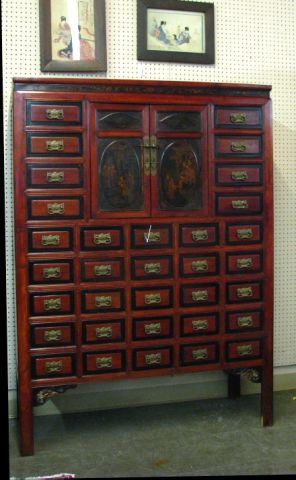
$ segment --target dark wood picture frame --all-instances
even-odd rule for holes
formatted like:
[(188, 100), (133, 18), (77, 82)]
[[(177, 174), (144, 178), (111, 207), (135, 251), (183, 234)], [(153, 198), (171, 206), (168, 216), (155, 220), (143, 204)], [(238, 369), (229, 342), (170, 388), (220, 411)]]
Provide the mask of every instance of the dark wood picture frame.
[[(214, 3), (208, 3), (194, 2), (175, 0), (137, 0), (137, 56), (138, 60), (156, 61), (205, 64), (213, 64), (215, 60), (214, 27)], [(183, 48), (178, 51), (178, 40), (177, 33), (170, 39), (170, 43), (163, 43), (163, 50), (161, 45), (154, 49), (148, 46), (148, 19), (149, 9), (164, 10), (163, 20), (165, 19), (166, 11), (173, 11), (171, 15), (179, 11), (180, 13), (180, 27), (189, 33), (189, 27), (185, 27), (182, 22), (182, 14), (188, 18), (188, 13), (192, 12), (194, 17), (198, 14), (202, 14), (202, 28), (204, 28), (203, 37), (203, 47), (202, 51), (190, 51), (190, 49)]]
[[(70, 50), (69, 46), (61, 43), (59, 37), (54, 39), (52, 33), (51, 17), (53, 4), (53, 0), (39, 0), (40, 43), (41, 61), (41, 71), (48, 72), (76, 72), (107, 71), (106, 38), (105, 7), (105, 0), (88, 0), (93, 2), (93, 12), (94, 16), (93, 21), (94, 34), (86, 29), (88, 35), (95, 36), (92, 41), (83, 39), (83, 28), (77, 24), (77, 34), (79, 31), (79, 40), (77, 35), (77, 41), (81, 42), (80, 37), (86, 47), (94, 43), (94, 47), (91, 57), (75, 60), (66, 56), (66, 52)], [(64, 50), (63, 57), (57, 59), (53, 54), (53, 46), (55, 42), (59, 42), (60, 50)], [(72, 47), (72, 38), (70, 35), (71, 41), (71, 49)], [(65, 28), (69, 30), (69, 24)], [(67, 14), (65, 11), (65, 16), (67, 20)], [(61, 17), (56, 21), (61, 21)]]

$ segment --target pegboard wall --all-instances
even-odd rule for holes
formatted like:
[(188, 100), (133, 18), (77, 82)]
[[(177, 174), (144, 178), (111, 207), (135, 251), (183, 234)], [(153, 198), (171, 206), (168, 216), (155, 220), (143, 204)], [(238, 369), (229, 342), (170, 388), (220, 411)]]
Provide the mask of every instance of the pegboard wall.
[(3, 83), (4, 123), (5, 185), (7, 288), (8, 348), (9, 389), (16, 388), (16, 324), (15, 301), (13, 203), (12, 138), (12, 77), (62, 76), (66, 77), (142, 79), (268, 84), (272, 85), (275, 205), (275, 317), (274, 338), (275, 366), (296, 365), (296, 319), (295, 315), (296, 267), (296, 218), (295, 214), (296, 194), (296, 170), (295, 166), (296, 138), (296, 0), (214, 0), (216, 59), (214, 65), (203, 65), (137, 61), (137, 24), (136, 0), (106, 0), (107, 57), (108, 63), (107, 73), (83, 74), (42, 74), (40, 70), (39, 39), (39, 0), (2, 0)]

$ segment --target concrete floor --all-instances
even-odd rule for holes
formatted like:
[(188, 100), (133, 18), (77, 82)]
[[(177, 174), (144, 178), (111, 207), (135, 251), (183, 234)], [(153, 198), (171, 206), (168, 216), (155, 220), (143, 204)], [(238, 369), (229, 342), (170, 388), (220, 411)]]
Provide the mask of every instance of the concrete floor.
[(77, 414), (35, 417), (35, 455), (31, 457), (21, 457), (18, 448), (18, 432), (16, 420), (10, 421), (10, 477), (21, 479), (28, 477), (70, 473), (80, 478), (188, 476), (265, 475), (296, 474), (296, 401), (292, 399), (296, 394), (296, 390), (274, 392), (274, 427), (260, 427), (260, 395), (244, 395), (236, 400), (222, 399), (211, 399), (192, 402)]

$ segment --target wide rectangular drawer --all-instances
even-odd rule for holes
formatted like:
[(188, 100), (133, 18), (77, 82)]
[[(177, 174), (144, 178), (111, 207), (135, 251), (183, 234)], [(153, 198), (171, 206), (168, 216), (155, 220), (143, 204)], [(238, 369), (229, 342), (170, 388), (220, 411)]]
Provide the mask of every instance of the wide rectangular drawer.
[(82, 250), (88, 250), (123, 249), (124, 245), (123, 236), (123, 228), (118, 226), (118, 227), (92, 228), (82, 228), (80, 233), (81, 247)]
[(257, 107), (215, 107), (215, 128), (262, 128), (262, 113), (261, 108)]
[(181, 323), (180, 327), (181, 331), (181, 336), (199, 336), (213, 334), (217, 333), (219, 329), (219, 317), (218, 313), (207, 313), (209, 314), (193, 315), (181, 315)]
[(263, 205), (262, 194), (229, 195), (225, 194), (216, 194), (216, 210), (217, 214), (226, 215), (252, 215), (261, 214)]
[(32, 378), (39, 378), (62, 377), (71, 376), (75, 374), (75, 365), (74, 356), (69, 354), (62, 354), (64, 355), (41, 356), (32, 356)]
[(251, 310), (253, 311), (246, 310), (241, 311), (231, 312), (226, 312), (226, 331), (231, 333), (232, 332), (242, 332), (247, 331), (258, 330), (263, 327), (263, 311), (259, 310)]
[(226, 272), (235, 274), (238, 273), (249, 273), (262, 272), (263, 251), (257, 252), (248, 252), (226, 253)]
[(186, 307), (199, 306), (211, 304), (217, 304), (219, 297), (219, 288), (218, 284), (198, 284), (194, 285), (181, 285), (180, 290), (180, 298), (181, 306)]
[(237, 187), (244, 186), (257, 186), (262, 185), (262, 165), (241, 165), (237, 164), (227, 165), (222, 165), (216, 164), (216, 173), (215, 180), (217, 186), (233, 186)]
[(172, 247), (172, 227), (169, 225), (133, 225), (131, 228), (131, 248), (142, 248), (148, 249), (153, 248)]
[(108, 351), (104, 351), (92, 353), (83, 353), (83, 364), (84, 374), (103, 374), (124, 371), (126, 362), (126, 354), (124, 350), (112, 350)]
[(102, 259), (83, 259), (81, 262), (81, 281), (98, 282), (104, 282), (120, 280), (124, 279), (124, 267), (123, 258), (106, 258)]
[(33, 325), (31, 328), (31, 341), (32, 347), (41, 347), (62, 346), (74, 344), (74, 324), (47, 324), (45, 325)]
[(260, 157), (262, 154), (262, 136), (221, 136), (215, 136), (215, 155), (223, 157)]
[(235, 303), (239, 302), (242, 303), (247, 302), (262, 301), (262, 282), (258, 281), (259, 282), (250, 282), (230, 284), (230, 283), (226, 285), (227, 297), (227, 302), (231, 303)]
[(132, 308), (137, 310), (142, 309), (151, 309), (168, 308), (173, 306), (173, 292), (172, 287), (155, 287), (150, 289), (144, 288), (132, 288)]
[(219, 270), (219, 258), (218, 254), (206, 254), (202, 255), (192, 254), (185, 254), (180, 256), (180, 276), (187, 277), (195, 277), (209, 275), (213, 275), (218, 274)]
[(76, 219), (83, 217), (83, 197), (56, 197), (52, 198), (44, 197), (28, 197), (28, 220), (53, 220)]
[(226, 361), (233, 361), (258, 358), (262, 356), (262, 343), (261, 339), (256, 340), (249, 340), (230, 342), (226, 342), (225, 346), (226, 350)]
[(165, 347), (155, 347), (152, 349), (134, 349), (132, 353), (132, 364), (134, 370), (148, 370), (152, 369), (168, 368), (173, 366), (173, 347), (169, 346)]
[(226, 224), (226, 244), (241, 245), (259, 243), (263, 241), (263, 227), (262, 223), (241, 223), (237, 224)]
[(86, 291), (82, 291), (81, 295), (82, 305), (82, 312), (86, 313), (101, 312), (115, 311), (119, 311), (124, 309), (124, 293), (123, 289), (112, 290), (98, 290), (94, 291), (92, 290)]
[(27, 188), (44, 188), (48, 189), (71, 188), (83, 187), (83, 167), (80, 165), (73, 165), (69, 166), (63, 165), (56, 165), (54, 168), (51, 163), (50, 165), (31, 164), (27, 166)]
[(143, 257), (131, 257), (131, 275), (132, 279), (137, 280), (159, 278), (171, 278), (173, 274), (172, 257), (170, 256), (156, 256), (150, 257), (147, 256)]
[(29, 262), (29, 282), (35, 284), (46, 284), (72, 282), (73, 280), (73, 260), (55, 260), (53, 261), (35, 261)]
[(34, 316), (45, 315), (53, 315), (70, 314), (74, 313), (74, 297), (73, 292), (66, 292), (62, 292), (46, 293), (30, 293), (30, 314)]
[(34, 229), (28, 229), (28, 246), (29, 252), (37, 252), (64, 251), (73, 250), (73, 231), (71, 228), (53, 229)]
[(26, 123), (28, 126), (33, 125), (53, 125), (51, 126), (63, 125), (67, 126), (74, 125), (80, 125), (82, 122), (82, 107), (81, 103), (44, 102), (27, 101), (26, 110)]
[(83, 336), (83, 343), (92, 344), (99, 344), (104, 343), (119, 342), (124, 340), (124, 319), (118, 320), (109, 320), (101, 321), (83, 322), (82, 326)]
[(218, 361), (219, 356), (218, 343), (209, 343), (207, 344), (198, 344), (182, 345), (180, 348), (180, 366), (186, 366), (204, 364), (213, 363)]
[(63, 133), (59, 134), (45, 133), (37, 133), (27, 133), (27, 155), (31, 156), (54, 157), (77, 157), (82, 155), (82, 135), (78, 133)]
[(150, 340), (162, 338), (168, 338), (172, 337), (173, 333), (173, 317), (153, 317), (149, 318), (134, 318), (132, 324), (133, 340)]
[(219, 240), (218, 235), (218, 224), (181, 224), (179, 228), (179, 239), (180, 247), (193, 247), (214, 245), (218, 244)]

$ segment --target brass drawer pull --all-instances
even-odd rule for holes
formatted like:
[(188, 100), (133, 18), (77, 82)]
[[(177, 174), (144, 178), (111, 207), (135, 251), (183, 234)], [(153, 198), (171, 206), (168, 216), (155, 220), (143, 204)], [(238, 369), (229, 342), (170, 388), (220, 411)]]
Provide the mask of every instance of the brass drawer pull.
[(245, 209), (249, 208), (247, 200), (233, 200), (232, 203), (232, 207), (235, 209)]
[(56, 246), (60, 244), (60, 236), (58, 235), (42, 235), (41, 240), (41, 244), (44, 246), (48, 246), (53, 245), (51, 246)]
[(144, 269), (145, 273), (160, 273), (161, 269), (161, 267), (160, 263), (149, 263), (144, 265)]
[(237, 237), (240, 239), (249, 239), (253, 238), (253, 232), (251, 228), (247, 228), (249, 229), (238, 229), (237, 232)]
[(192, 351), (192, 355), (193, 359), (197, 360), (204, 359), (208, 358), (208, 352), (206, 348), (202, 349), (200, 349), (194, 350)]
[(237, 152), (241, 153), (246, 151), (247, 148), (246, 145), (245, 145), (241, 143), (232, 143), (230, 146), (232, 152)]
[(110, 296), (96, 296), (95, 299), (95, 306), (98, 308), (104, 307), (108, 307), (112, 305), (112, 297)]
[(61, 361), (49, 361), (45, 363), (45, 369), (47, 373), (59, 373), (63, 371), (63, 362)]
[(237, 288), (237, 297), (242, 298), (248, 297), (252, 297), (253, 296), (253, 292), (251, 287), (244, 287), (242, 288)]
[(63, 140), (57, 141), (58, 140), (53, 140), (51, 141), (46, 141), (46, 147), (47, 151), (64, 151), (64, 144)]
[(243, 182), (248, 180), (248, 175), (247, 171), (233, 171), (232, 173), (231, 171), (231, 176), (232, 180), (236, 181)]
[(195, 301), (203, 301), (208, 299), (208, 291), (206, 290), (200, 290), (192, 292), (192, 300)]
[(208, 231), (206, 230), (194, 230), (196, 231), (192, 231), (192, 237), (193, 241), (199, 242), (197, 241), (207, 240), (208, 238)]
[(57, 171), (53, 172), (47, 172), (46, 178), (47, 176), (47, 181), (50, 183), (62, 183), (64, 180), (64, 172), (60, 172)]
[(237, 259), (237, 268), (241, 269), (250, 268), (253, 266), (253, 262), (252, 258), (244, 258), (240, 259)]
[(59, 341), (62, 339), (62, 331), (60, 330), (48, 330), (44, 332), (44, 339), (46, 342), (50, 342)]
[(113, 361), (112, 357), (99, 357), (97, 358), (96, 359), (96, 367), (99, 368), (108, 368), (112, 367), (113, 363)]
[(161, 233), (159, 232), (151, 232), (149, 233), (145, 232), (144, 234), (144, 238), (147, 243), (152, 242), (157, 242), (161, 240)]
[(96, 338), (108, 338), (112, 337), (112, 327), (97, 327), (95, 331)]
[(53, 311), (62, 309), (61, 308), (61, 298), (56, 298), (58, 299), (50, 299), (44, 300), (44, 310), (49, 311)]
[(161, 303), (161, 296), (158, 292), (157, 294), (146, 294), (145, 297), (145, 304), (149, 305), (150, 304), (157, 304)]
[(252, 345), (250, 344), (248, 345), (237, 346), (237, 352), (239, 356), (251, 355), (253, 352)]
[(111, 234), (112, 233), (102, 233), (98, 234), (94, 234), (93, 238), (93, 242), (95, 245), (99, 245), (104, 244), (104, 245), (111, 244), (112, 239)]
[(95, 265), (94, 268), (94, 275), (97, 276), (110, 276), (112, 273), (112, 269), (111, 265)]
[(46, 117), (51, 120), (55, 119), (56, 120), (63, 120), (64, 118), (64, 110), (62, 109), (47, 109), (46, 112)]
[(204, 320), (196, 320), (192, 321), (192, 326), (194, 331), (203, 330), (207, 329), (208, 327), (208, 320), (206, 319)]
[(48, 214), (51, 215), (61, 215), (65, 213), (65, 207), (64, 203), (51, 203), (47, 205)]
[(145, 355), (145, 363), (148, 365), (156, 364), (160, 364), (161, 362), (161, 353), (157, 353), (153, 354), (154, 353)]
[(203, 260), (199, 261), (193, 261), (192, 264), (192, 271), (196, 272), (203, 271), (207, 271), (208, 269), (208, 264), (207, 260)]
[(242, 316), (237, 318), (237, 325), (240, 327), (249, 327), (253, 325), (253, 320), (252, 316)]
[(144, 328), (145, 334), (150, 335), (160, 334), (161, 332), (161, 324), (159, 323), (152, 323), (150, 324), (146, 324)]
[(47, 279), (56, 278), (60, 278), (61, 276), (61, 268), (59, 267), (51, 267), (47, 268), (44, 268), (43, 271), (43, 278)]
[(230, 115), (230, 119), (231, 123), (238, 124), (242, 124), (246, 123), (246, 121), (247, 117), (245, 113), (231, 113)]

